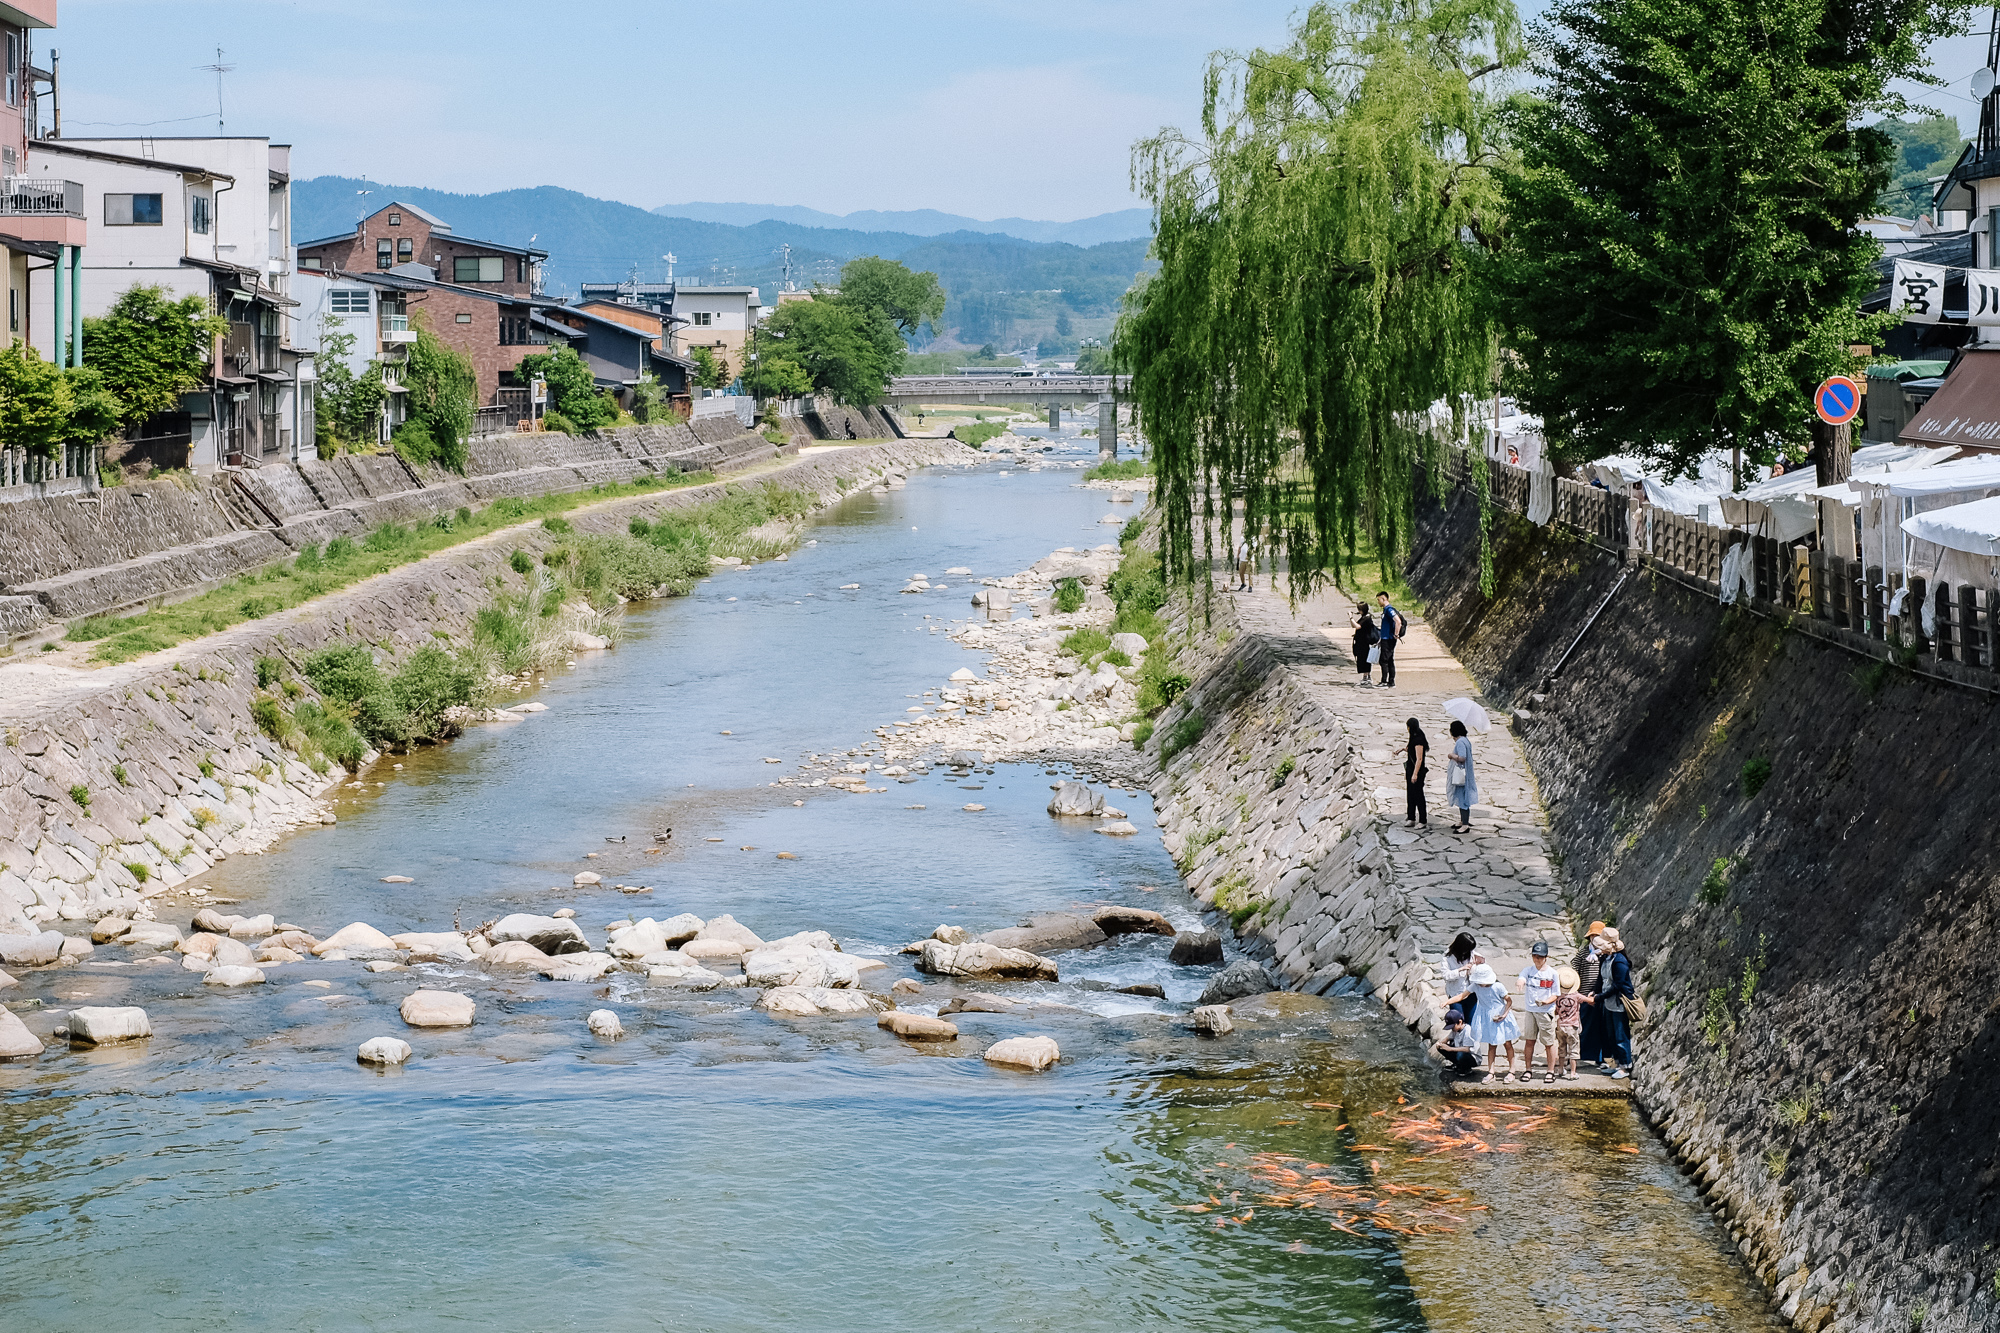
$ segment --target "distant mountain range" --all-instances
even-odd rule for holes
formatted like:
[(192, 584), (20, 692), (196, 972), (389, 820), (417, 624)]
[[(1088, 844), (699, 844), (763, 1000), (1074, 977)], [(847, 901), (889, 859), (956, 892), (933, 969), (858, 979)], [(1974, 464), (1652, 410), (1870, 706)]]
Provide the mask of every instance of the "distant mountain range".
[(801, 206), (698, 202), (663, 205), (650, 211), (659, 216), (741, 226), (772, 220), (806, 227), (874, 232), (891, 231), (927, 237), (959, 232), (999, 234), (1033, 242), (1058, 242), (1086, 247), (1111, 242), (1151, 238), (1151, 212), (1143, 208), (1127, 209), (1069, 222), (1048, 222), (1013, 217), (987, 221), (930, 210), (896, 211), (866, 210), (838, 216)]
[[(670, 216), (549, 186), (472, 195), (326, 175), (293, 183), (293, 239), (303, 242), (351, 232), (359, 218), (397, 200), (423, 209), (448, 222), (460, 236), (545, 249), (550, 295), (572, 295), (584, 281), (616, 281), (636, 272), (643, 281), (661, 281), (666, 275), (665, 254), (676, 255), (676, 276), (683, 282), (756, 285), (769, 297), (783, 285), (785, 245), (791, 246), (791, 279), (800, 288), (836, 280), (841, 266), (856, 256), (879, 255), (936, 272), (949, 297), (944, 331), (970, 343), (1032, 341), (1057, 328), (1058, 306), (1067, 309), (1075, 336), (1102, 335), (1122, 294), (1146, 263), (1147, 239), (1124, 239), (1088, 245), (1026, 240), (995, 231), (963, 230), (939, 234), (810, 226), (791, 220), (765, 219), (747, 225)], [(915, 214), (850, 214), (855, 219), (911, 217)], [(1080, 223), (1030, 225), (1081, 227)]]

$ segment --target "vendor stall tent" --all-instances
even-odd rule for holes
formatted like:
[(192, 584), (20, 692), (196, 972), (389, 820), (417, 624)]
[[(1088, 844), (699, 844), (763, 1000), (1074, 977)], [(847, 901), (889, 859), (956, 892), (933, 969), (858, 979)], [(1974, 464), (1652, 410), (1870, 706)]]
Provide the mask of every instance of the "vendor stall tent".
[(1849, 483), (1859, 498), (1862, 559), (1906, 580), (1913, 575), (1934, 581), (1992, 587), (1994, 580), (1994, 561), (1982, 555), (1944, 544), (1925, 534), (1947, 529), (1920, 523), (1913, 529), (1908, 521), (1959, 508), (2000, 495), (2000, 456), (1980, 455), (1913, 471), (1854, 477)]
[[(1815, 471), (1802, 468), (1758, 483), (1721, 498), (1721, 516), (1727, 524), (1752, 529), (1786, 543), (1819, 533), (1822, 549), (1853, 558), (1857, 553), (1855, 528), (1847, 508), (1860, 502), (1844, 482), (1820, 488)], [(1955, 455), (1957, 449), (1882, 443), (1861, 447), (1852, 453), (1852, 471), (1854, 476), (1879, 475), (1931, 468)]]

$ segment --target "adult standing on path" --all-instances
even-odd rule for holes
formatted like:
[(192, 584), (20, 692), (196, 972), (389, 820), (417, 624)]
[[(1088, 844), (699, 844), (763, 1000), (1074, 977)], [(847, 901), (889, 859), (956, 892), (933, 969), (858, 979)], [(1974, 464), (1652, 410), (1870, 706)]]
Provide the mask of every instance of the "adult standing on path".
[(1378, 629), (1380, 653), (1381, 682), (1386, 688), (1395, 686), (1395, 647), (1407, 632), (1407, 622), (1391, 604), (1387, 591), (1377, 593), (1377, 597), (1381, 610)]
[(1601, 952), (1598, 989), (1594, 1008), (1598, 1009), (1603, 1050), (1603, 1063), (1614, 1065), (1609, 1075), (1615, 1079), (1627, 1079), (1633, 1059), (1626, 1003), (1634, 994), (1630, 976), (1630, 963), (1622, 948), (1622, 940), (1615, 929), (1606, 926), (1601, 935)]
[(1454, 833), (1462, 833), (1470, 829), (1470, 809), (1478, 797), (1472, 750), (1465, 723), (1454, 719), (1450, 725), (1450, 733), (1454, 739), (1448, 765), (1447, 790), (1449, 802), (1459, 810), (1459, 821), (1453, 828)]
[(1585, 929), (1584, 942), (1569, 964), (1578, 974), (1581, 1005), (1581, 1032), (1579, 1042), (1579, 1058), (1582, 1062), (1595, 1064), (1601, 1060), (1603, 1052), (1602, 1027), (1594, 1000), (1598, 989), (1601, 962), (1602, 934), (1606, 923), (1593, 920)]
[(1254, 548), (1247, 530), (1235, 551), (1236, 567), (1236, 582), (1232, 591), (1250, 591), (1254, 559)]
[(1424, 787), (1427, 775), (1428, 740), (1416, 717), (1406, 720), (1409, 734), (1404, 767), (1406, 784), (1406, 826), (1428, 828), (1426, 799)]
[(1366, 602), (1358, 602), (1350, 623), (1353, 633), (1352, 644), (1356, 669), (1361, 684), (1370, 686), (1373, 661), (1371, 650), (1376, 647), (1378, 635), (1371, 611)]
[(1447, 1008), (1461, 1014), (1469, 1024), (1476, 1013), (1477, 996), (1472, 990), (1470, 978), (1474, 966), (1487, 960), (1477, 952), (1475, 937), (1467, 932), (1459, 932), (1442, 958), (1440, 970)]

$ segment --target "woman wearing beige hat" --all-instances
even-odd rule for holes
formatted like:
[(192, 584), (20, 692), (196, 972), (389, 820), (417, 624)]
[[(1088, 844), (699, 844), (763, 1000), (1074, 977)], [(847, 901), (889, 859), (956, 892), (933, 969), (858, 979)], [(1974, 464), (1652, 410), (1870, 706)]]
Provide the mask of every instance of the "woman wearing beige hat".
[(1612, 1079), (1628, 1078), (1632, 1059), (1629, 1024), (1626, 1013), (1626, 1000), (1633, 996), (1629, 960), (1624, 953), (1619, 932), (1607, 925), (1599, 937), (1599, 977), (1595, 995), (1586, 999), (1586, 1012), (1597, 1013), (1601, 1069), (1606, 1065)]

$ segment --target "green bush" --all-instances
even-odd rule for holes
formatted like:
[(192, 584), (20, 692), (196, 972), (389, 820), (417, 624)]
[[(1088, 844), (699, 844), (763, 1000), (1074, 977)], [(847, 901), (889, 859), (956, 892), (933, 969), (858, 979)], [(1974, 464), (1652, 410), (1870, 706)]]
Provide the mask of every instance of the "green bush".
[(634, 536), (611, 534), (584, 538), (575, 545), (569, 576), (570, 582), (596, 605), (607, 605), (615, 595), (630, 600), (653, 598), (664, 584), (673, 589), (683, 572), (682, 564), (671, 552)]
[(427, 645), (416, 651), (390, 682), (390, 689), (403, 717), (404, 735), (420, 739), (437, 740), (448, 731), (442, 717), (447, 709), (471, 704), (477, 684), (477, 674), (437, 645)]
[(533, 558), (524, 550), (516, 548), (509, 557), (509, 565), (516, 573), (525, 576), (532, 572), (534, 565)]
[(1079, 611), (1086, 604), (1087, 594), (1080, 581), (1074, 577), (1058, 580), (1054, 590), (1054, 605), (1057, 612), (1067, 614)]
[(150, 867), (142, 862), (128, 862), (123, 865), (141, 885), (149, 881), (151, 874)]
[(379, 746), (409, 738), (409, 720), (390, 683), (373, 660), (372, 650), (359, 644), (323, 650), (307, 658), (302, 671), (324, 698), (345, 707), (354, 727), (371, 742)]
[(1155, 730), (1155, 724), (1151, 719), (1140, 720), (1136, 725), (1132, 742), (1135, 748), (1142, 749), (1151, 738)]
[[(351, 772), (357, 770), (363, 755), (369, 747), (367, 741), (345, 716), (307, 699), (296, 707), (294, 718), (306, 740), (301, 749), (310, 762), (314, 753), (340, 764)], [(324, 763), (314, 765), (314, 772), (325, 772)]]
[(1132, 664), (1129, 655), (1121, 650), (1112, 649), (1103, 653), (1103, 661), (1108, 662), (1117, 667), (1128, 667)]
[(69, 789), (69, 794), (72, 800), (78, 807), (87, 812), (91, 801), (91, 797), (88, 787), (83, 784), (74, 784)]
[(1147, 520), (1144, 515), (1135, 515), (1132, 519), (1128, 520), (1121, 530), (1119, 538), (1120, 545), (1124, 546), (1136, 541), (1143, 533)]
[(1296, 770), (1297, 762), (1294, 756), (1288, 754), (1282, 757), (1272, 774), (1270, 784), (1273, 790), (1282, 787), (1291, 774)]
[(281, 659), (270, 656), (261, 656), (256, 659), (255, 665), (258, 688), (271, 689), (283, 679), (285, 674), (285, 664)]
[(1161, 760), (1163, 764), (1183, 750), (1196, 743), (1205, 732), (1206, 718), (1198, 712), (1190, 712), (1174, 724), (1161, 748)]
[(574, 532), (574, 526), (568, 519), (555, 516), (545, 517), (542, 523), (543, 529), (551, 533), (559, 535), (566, 535)]
[(952, 437), (971, 448), (980, 448), (985, 442), (1007, 432), (1007, 427), (1002, 423), (981, 421), (969, 426), (956, 426), (950, 433)]
[(633, 516), (628, 523), (628, 531), (632, 536), (644, 538), (651, 530), (651, 523), (642, 516)]
[(1086, 627), (1072, 632), (1061, 641), (1062, 650), (1082, 660), (1087, 660), (1097, 654), (1107, 652), (1110, 648), (1110, 637), (1104, 630)]
[(120, 763), (112, 766), (111, 772), (114, 779), (122, 788), (130, 785), (128, 774), (124, 765)]
[(1712, 906), (1719, 905), (1726, 898), (1732, 863), (1729, 857), (1717, 857), (1713, 862), (1700, 885), (1699, 898), (1704, 905)]
[(1086, 471), (1083, 479), (1087, 481), (1096, 480), (1120, 481), (1141, 478), (1152, 474), (1152, 466), (1149, 461), (1141, 459), (1125, 459), (1101, 464)]
[(437, 445), (428, 426), (423, 421), (414, 419), (405, 422), (394, 431), (391, 440), (391, 447), (398, 457), (413, 467), (435, 462), (438, 456)]
[(555, 411), (548, 411), (543, 414), (542, 423), (543, 430), (573, 435), (581, 434), (577, 426), (567, 416)]
[(1772, 775), (1772, 765), (1769, 759), (1761, 756), (1752, 758), (1743, 765), (1740, 775), (1742, 789), (1746, 798), (1754, 798)]
[(252, 716), (260, 731), (274, 740), (281, 740), (288, 730), (288, 719), (283, 709), (275, 698), (258, 698), (252, 705)]

